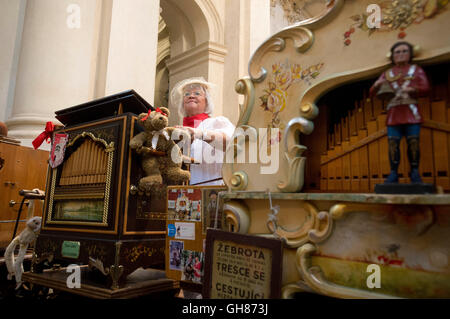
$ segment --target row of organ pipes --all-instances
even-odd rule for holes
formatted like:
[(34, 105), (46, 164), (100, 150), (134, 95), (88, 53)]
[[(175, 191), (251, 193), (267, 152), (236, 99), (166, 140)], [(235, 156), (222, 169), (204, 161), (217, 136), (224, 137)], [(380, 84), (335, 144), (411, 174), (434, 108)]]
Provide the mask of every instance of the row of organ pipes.
[(59, 182), (59, 186), (101, 184), (106, 182), (106, 175), (108, 156), (104, 146), (86, 137), (78, 147), (69, 156), (64, 162)]
[[(368, 92), (373, 81), (366, 82), (347, 87), (346, 91), (337, 96), (343, 97), (345, 105), (340, 104), (342, 100), (335, 97), (324, 100), (319, 106), (320, 113), (325, 111), (327, 116), (321, 116), (319, 125), (326, 125), (327, 150), (322, 149), (316, 159), (312, 156), (311, 161), (320, 161), (320, 172), (310, 172), (315, 169), (313, 163), (307, 173), (306, 189), (333, 192), (373, 192), (376, 184), (382, 183), (389, 173), (390, 169), (388, 154), (388, 149), (385, 102), (378, 99), (369, 97)], [(450, 73), (449, 65), (431, 67), (425, 70), (429, 76), (432, 88), (428, 96), (419, 98), (419, 107), (425, 121), (422, 125), (420, 136), (420, 148), (421, 156), (419, 168), (423, 182), (436, 184), (444, 192), (450, 191), (450, 156), (450, 87), (449, 83)], [(403, 137), (401, 144), (401, 160), (399, 168), (400, 183), (409, 183), (409, 173), (410, 169), (407, 157), (406, 142)], [(348, 95), (359, 91), (359, 96), (349, 103)], [(317, 147), (316, 143), (310, 142), (309, 148)]]

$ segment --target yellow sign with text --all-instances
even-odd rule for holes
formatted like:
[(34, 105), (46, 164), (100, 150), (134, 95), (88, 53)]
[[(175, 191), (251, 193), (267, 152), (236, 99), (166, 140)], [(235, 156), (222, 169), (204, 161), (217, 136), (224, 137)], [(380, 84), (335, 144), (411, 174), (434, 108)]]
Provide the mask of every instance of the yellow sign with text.
[(215, 240), (213, 247), (213, 253), (211, 269), (211, 275), (212, 282), (210, 296), (211, 298), (242, 299), (262, 299), (269, 298), (271, 289), (272, 253), (271, 249), (239, 244), (234, 242)]

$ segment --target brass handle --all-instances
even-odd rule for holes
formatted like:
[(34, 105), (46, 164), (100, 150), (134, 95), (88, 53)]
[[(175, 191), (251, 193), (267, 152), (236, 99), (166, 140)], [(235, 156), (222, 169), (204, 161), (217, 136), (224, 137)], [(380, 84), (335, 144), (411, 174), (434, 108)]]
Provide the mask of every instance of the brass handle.
[[(13, 206), (19, 203), (13, 200), (10, 200), (9, 202), (9, 206), (11, 207), (15, 207)], [(26, 201), (22, 204), (26, 205), (29, 205), (29, 201)]]

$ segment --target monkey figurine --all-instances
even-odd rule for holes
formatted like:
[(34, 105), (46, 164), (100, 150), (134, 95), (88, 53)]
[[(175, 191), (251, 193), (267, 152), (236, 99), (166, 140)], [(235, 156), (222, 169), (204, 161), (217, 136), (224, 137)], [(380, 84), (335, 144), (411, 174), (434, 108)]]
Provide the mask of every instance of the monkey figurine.
[[(29, 244), (33, 242), (37, 237), (37, 232), (40, 230), (42, 219), (41, 217), (31, 217), (26, 223), (26, 227), (18, 236), (13, 239), (6, 249), (4, 256), (8, 272), (7, 279), (12, 281), (12, 276), (15, 276), (16, 284), (17, 282), (16, 289), (20, 288), (22, 283), (23, 263), (24, 258)], [(17, 245), (20, 245), (19, 253), (16, 260), (14, 260), (14, 252)]]

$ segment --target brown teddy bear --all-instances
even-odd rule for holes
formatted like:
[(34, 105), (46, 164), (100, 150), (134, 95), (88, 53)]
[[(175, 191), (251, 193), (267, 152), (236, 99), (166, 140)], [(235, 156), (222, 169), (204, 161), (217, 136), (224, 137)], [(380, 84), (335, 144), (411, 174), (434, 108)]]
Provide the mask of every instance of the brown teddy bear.
[(146, 176), (140, 179), (139, 184), (139, 189), (147, 193), (152, 190), (156, 191), (164, 185), (179, 185), (190, 180), (190, 172), (182, 169), (182, 154), (180, 148), (170, 137), (175, 128), (168, 127), (168, 117), (171, 113), (165, 106), (149, 112), (140, 114), (139, 119), (143, 124), (145, 131), (138, 134), (131, 139), (130, 143), (130, 147), (142, 156), (141, 163)]

